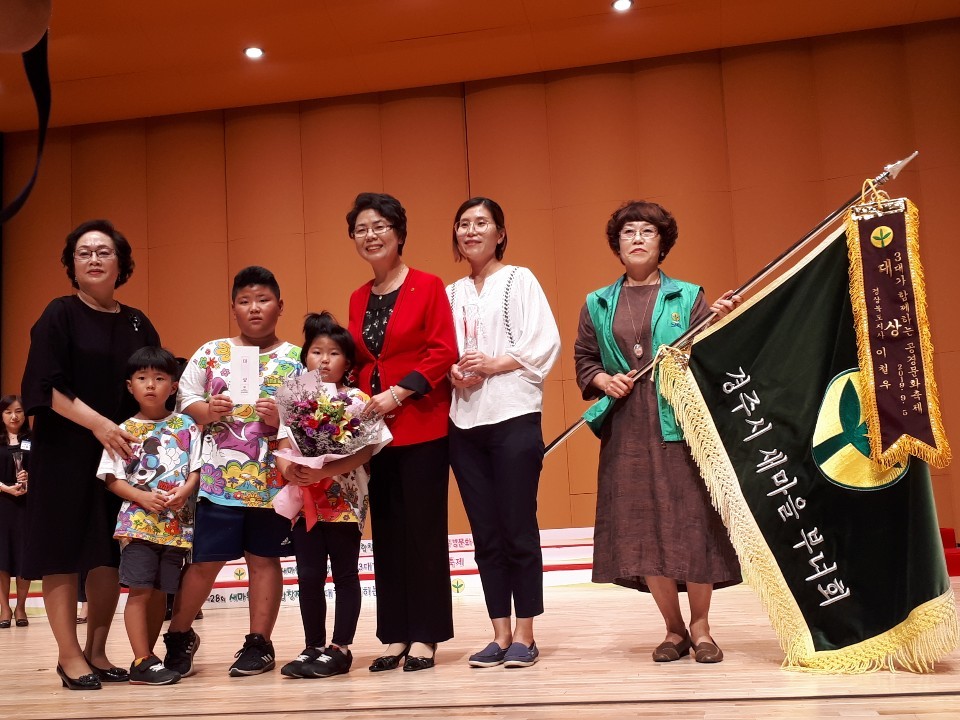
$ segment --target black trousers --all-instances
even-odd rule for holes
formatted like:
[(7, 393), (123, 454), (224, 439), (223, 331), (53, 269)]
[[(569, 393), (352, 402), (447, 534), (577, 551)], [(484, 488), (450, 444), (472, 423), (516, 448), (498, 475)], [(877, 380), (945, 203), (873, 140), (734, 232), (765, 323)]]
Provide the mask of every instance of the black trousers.
[(489, 616), (493, 618), (511, 617), (511, 598), (517, 617), (533, 617), (543, 613), (543, 564), (537, 516), (537, 495), (544, 450), (540, 413), (531, 413), (499, 423), (463, 429), (450, 425), (450, 443), (451, 461), (471, 528), (475, 549), (475, 557), (479, 570)]
[(448, 439), (444, 437), (433, 441), (398, 447), (387, 446), (371, 459), (371, 476), (369, 488), (377, 605), (377, 636), (384, 644), (417, 641), (427, 643), (443, 642), (453, 637), (453, 628), (448, 539), (447, 504), (449, 480), (449, 458)]
[(361, 589), (358, 570), (361, 535), (356, 522), (317, 522), (308, 533), (303, 518), (293, 528), (292, 534), (297, 562), (300, 592), (299, 601), (306, 646), (322, 648), (326, 645), (326, 602), (325, 587), (328, 557), (336, 593), (334, 628), (332, 642), (338, 645), (348, 645), (353, 642), (361, 609)]

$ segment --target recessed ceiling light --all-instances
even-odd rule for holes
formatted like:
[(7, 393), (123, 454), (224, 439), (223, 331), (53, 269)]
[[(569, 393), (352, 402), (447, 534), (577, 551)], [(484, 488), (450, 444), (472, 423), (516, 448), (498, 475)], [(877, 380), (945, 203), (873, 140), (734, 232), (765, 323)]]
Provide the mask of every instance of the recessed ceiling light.
[(625, 12), (631, 8), (633, 4), (633, 0), (615, 0), (612, 3), (612, 7), (615, 11), (620, 12)]
[(244, 53), (247, 58), (252, 59), (260, 59), (264, 54), (263, 49), (256, 47), (249, 47), (244, 49)]

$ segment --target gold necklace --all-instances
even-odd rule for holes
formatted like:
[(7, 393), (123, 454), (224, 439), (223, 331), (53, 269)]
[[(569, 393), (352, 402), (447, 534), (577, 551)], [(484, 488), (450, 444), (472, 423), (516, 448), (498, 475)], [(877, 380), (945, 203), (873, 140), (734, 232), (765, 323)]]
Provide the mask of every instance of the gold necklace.
[(88, 301), (84, 296), (85, 292), (78, 290), (77, 297), (87, 306), (97, 311), (112, 314), (120, 313), (120, 303), (115, 300), (115, 307), (111, 309), (108, 309), (92, 302)]
[(381, 297), (388, 294), (393, 291), (402, 284), (406, 276), (407, 266), (403, 265), (398, 273), (392, 280), (388, 282), (382, 291), (377, 290), (375, 285), (371, 289), (373, 293)]
[[(625, 295), (628, 308), (628, 313), (630, 317), (635, 339), (635, 343), (633, 347), (633, 353), (638, 360), (642, 358), (644, 353), (643, 347), (640, 341), (640, 336), (637, 331), (629, 298), (630, 293), (628, 291)], [(642, 320), (646, 318), (651, 298), (659, 293), (655, 291), (649, 294), (641, 318)], [(659, 281), (653, 285), (659, 285)]]

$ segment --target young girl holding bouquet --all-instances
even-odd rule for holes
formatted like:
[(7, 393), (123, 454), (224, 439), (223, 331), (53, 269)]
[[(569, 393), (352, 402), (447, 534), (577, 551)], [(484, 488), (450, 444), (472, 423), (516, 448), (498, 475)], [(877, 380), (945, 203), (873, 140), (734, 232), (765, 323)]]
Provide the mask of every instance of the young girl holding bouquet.
[[(381, 445), (369, 445), (349, 456), (326, 464), (318, 470), (276, 455), (278, 466), (288, 483), (301, 488), (304, 507), (292, 530), (300, 585), (300, 610), (305, 633), (305, 647), (299, 656), (282, 668), (282, 675), (295, 678), (322, 678), (347, 673), (353, 663), (349, 646), (353, 641), (360, 613), (361, 597), (358, 564), (362, 526), (368, 506), (364, 465)], [(355, 363), (355, 343), (349, 332), (337, 323), (330, 313), (310, 314), (305, 319), (301, 361), (308, 372), (319, 370), (321, 381), (334, 384), (339, 391), (366, 402), (370, 399), (360, 391), (345, 384), (349, 372)], [(331, 645), (326, 645), (326, 609), (325, 586), (328, 556), (336, 592), (335, 619)], [(281, 426), (279, 449), (291, 448), (290, 427)]]

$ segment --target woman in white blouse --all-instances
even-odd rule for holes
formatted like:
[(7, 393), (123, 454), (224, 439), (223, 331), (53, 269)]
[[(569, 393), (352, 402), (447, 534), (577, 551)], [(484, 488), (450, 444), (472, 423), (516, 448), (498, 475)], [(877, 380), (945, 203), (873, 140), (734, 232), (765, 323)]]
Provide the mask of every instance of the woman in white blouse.
[(455, 215), (453, 242), (455, 258), (469, 262), (471, 274), (446, 287), (455, 321), (461, 358), (450, 370), (454, 391), (451, 407), (450, 446), (451, 462), (472, 530), (477, 563), (494, 632), (493, 642), (470, 657), (469, 664), (476, 667), (526, 667), (536, 663), (539, 653), (533, 635), (533, 618), (543, 612), (542, 558), (536, 513), (538, 486), (544, 451), (541, 423), (543, 381), (559, 356), (560, 336), (546, 297), (530, 270), (502, 263), (507, 240), (503, 211), (495, 201), (478, 197), (464, 202)]

